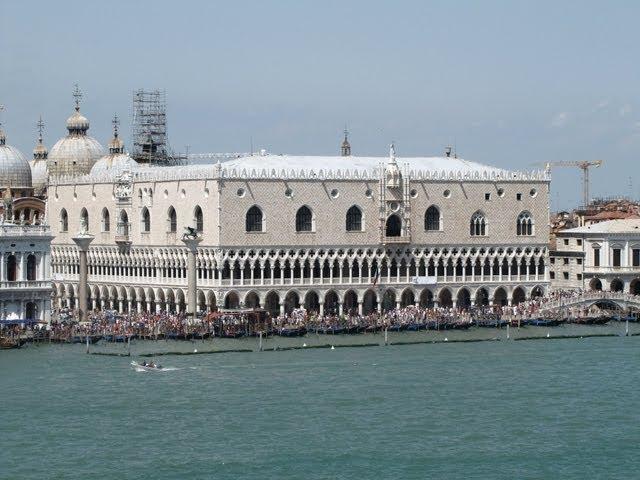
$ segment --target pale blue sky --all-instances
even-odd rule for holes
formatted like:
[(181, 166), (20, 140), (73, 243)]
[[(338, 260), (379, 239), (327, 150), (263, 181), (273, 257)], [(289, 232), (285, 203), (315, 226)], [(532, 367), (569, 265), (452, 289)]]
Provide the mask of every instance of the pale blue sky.
[[(338, 151), (343, 125), (348, 123), (354, 154), (386, 155), (388, 142), (396, 141), (398, 155), (440, 155), (446, 144), (456, 142), (460, 157), (511, 169), (530, 169), (535, 162), (601, 158), (606, 164), (591, 174), (593, 195), (639, 195), (640, 104), (638, 98), (640, 64), (638, 58), (640, 3), (632, 1), (385, 1), (139, 1), (77, 2), (0, 0), (0, 103), (7, 105), (3, 117), (9, 142), (30, 156), (36, 135), (35, 123), (41, 113), (47, 125), (44, 139), (50, 147), (65, 132), (64, 123), (72, 110), (72, 86), (77, 81), (85, 94), (82, 111), (91, 121), (90, 133), (105, 145), (111, 134), (111, 118), (115, 112), (123, 119), (124, 138), (128, 145), (132, 90), (139, 88), (161, 88), (167, 91), (170, 141), (176, 151), (189, 144), (192, 152), (248, 151), (251, 136), (255, 147), (278, 153), (334, 154)], [(580, 178), (578, 169), (559, 169), (554, 173), (552, 208), (567, 208), (580, 201)]]

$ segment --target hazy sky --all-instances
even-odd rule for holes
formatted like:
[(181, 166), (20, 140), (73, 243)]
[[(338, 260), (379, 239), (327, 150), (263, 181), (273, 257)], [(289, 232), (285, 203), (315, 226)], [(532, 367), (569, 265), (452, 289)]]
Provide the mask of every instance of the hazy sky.
[[(597, 196), (620, 195), (640, 196), (638, 153), (640, 146), (639, 58), (640, 30), (640, 1), (385, 1), (142, 1), (64, 2), (56, 1), (0, 0), (0, 103), (7, 107), (2, 116), (9, 142), (30, 157), (36, 135), (35, 124), (40, 114), (46, 123), (45, 141), (49, 147), (65, 133), (65, 121), (73, 109), (72, 89), (77, 81), (85, 95), (81, 110), (91, 121), (90, 133), (105, 145), (111, 135), (111, 118), (116, 112), (122, 119), (123, 138), (129, 146), (132, 90), (161, 88), (167, 91), (170, 142), (176, 151), (189, 144), (191, 152), (249, 151), (251, 137), (255, 146), (276, 153), (337, 154), (344, 125), (348, 124), (354, 154), (385, 155), (392, 140), (399, 156), (442, 154), (446, 144), (455, 142), (460, 157), (511, 169), (533, 169), (536, 162), (603, 158), (605, 165), (592, 173), (592, 193)], [(554, 171), (552, 208), (566, 208), (580, 202), (580, 171), (566, 168)]]

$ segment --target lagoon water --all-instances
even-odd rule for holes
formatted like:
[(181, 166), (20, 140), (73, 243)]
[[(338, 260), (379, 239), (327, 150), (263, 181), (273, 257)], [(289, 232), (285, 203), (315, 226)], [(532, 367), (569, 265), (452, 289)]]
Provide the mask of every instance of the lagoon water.
[[(130, 369), (128, 358), (85, 355), (83, 346), (30, 345), (20, 350), (0, 352), (0, 479), (399, 479), (607, 479), (640, 477), (637, 447), (640, 442), (640, 336), (559, 340), (424, 344), (362, 348), (348, 348), (158, 357), (171, 371), (141, 374)], [(168, 342), (141, 342), (132, 346), (132, 353), (156, 350)], [(180, 347), (206, 349), (219, 344), (207, 342)], [(253, 348), (254, 339), (227, 344)], [(306, 339), (291, 339), (291, 344), (300, 344)]]

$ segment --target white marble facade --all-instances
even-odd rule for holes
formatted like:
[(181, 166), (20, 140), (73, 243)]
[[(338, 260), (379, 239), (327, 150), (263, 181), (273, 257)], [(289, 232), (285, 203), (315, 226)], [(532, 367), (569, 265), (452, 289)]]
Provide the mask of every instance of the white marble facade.
[(0, 224), (0, 321), (14, 321), (23, 320), (47, 322), (50, 320), (52, 284), (50, 273), (50, 244), (52, 236), (48, 225), (14, 224), (3, 220)]
[(83, 217), (95, 238), (88, 253), (90, 306), (97, 309), (112, 308), (122, 311), (185, 310), (187, 250), (180, 240), (184, 226), (196, 226), (202, 237), (197, 256), (198, 310), (243, 306), (261, 306), (275, 313), (288, 311), (299, 304), (320, 312), (372, 311), (411, 304), (463, 306), (512, 303), (546, 292), (549, 286), (548, 259), (548, 176), (545, 172), (510, 172), (451, 157), (397, 159), (392, 149), (388, 157), (299, 157), (272, 155), (246, 156), (222, 164), (181, 167), (139, 167), (130, 172), (55, 178), (50, 181), (48, 209), (55, 238), (52, 245), (52, 266), (56, 279), (54, 287), (57, 305), (76, 305), (78, 252), (70, 237), (78, 232)]

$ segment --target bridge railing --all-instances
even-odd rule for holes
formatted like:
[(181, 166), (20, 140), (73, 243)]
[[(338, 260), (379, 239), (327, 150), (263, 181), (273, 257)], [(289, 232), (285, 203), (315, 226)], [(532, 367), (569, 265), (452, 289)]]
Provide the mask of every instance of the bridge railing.
[(582, 303), (595, 301), (610, 300), (628, 302), (634, 303), (640, 305), (640, 296), (622, 292), (598, 291), (590, 291), (574, 297), (565, 297), (555, 301), (541, 304), (539, 308), (541, 310), (555, 310), (571, 306)]

